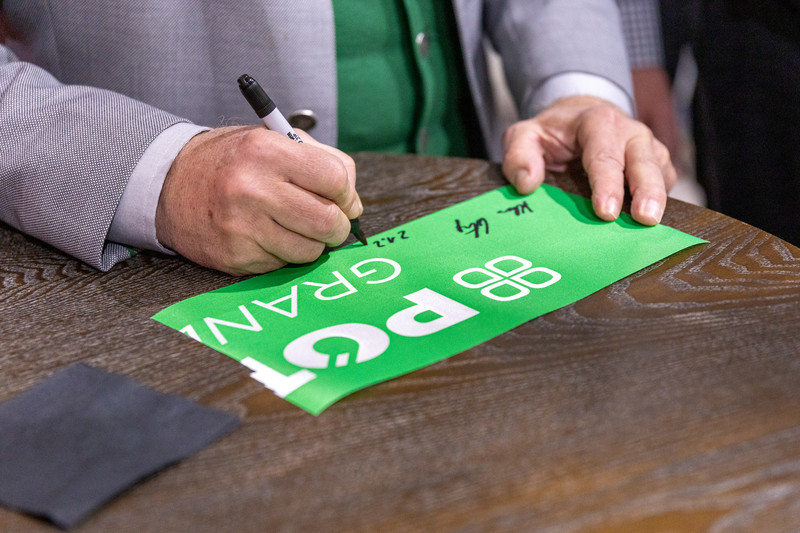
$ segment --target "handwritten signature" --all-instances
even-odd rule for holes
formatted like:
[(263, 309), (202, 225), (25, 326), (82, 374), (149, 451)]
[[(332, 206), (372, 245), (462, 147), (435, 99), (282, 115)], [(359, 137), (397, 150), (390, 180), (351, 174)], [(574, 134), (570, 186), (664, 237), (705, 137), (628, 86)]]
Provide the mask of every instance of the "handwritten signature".
[[(467, 223), (463, 223), (458, 219), (455, 220), (456, 230), (461, 233), (468, 235), (473, 235), (476, 239), (483, 235), (489, 235), (489, 222), (487, 218), (481, 217), (473, 222)], [(534, 213), (527, 201), (523, 201), (516, 205), (497, 211), (498, 214), (513, 213), (516, 217), (526, 213)]]
[(475, 238), (479, 238), (482, 228), (484, 232), (484, 235), (488, 235), (489, 231), (489, 224), (486, 218), (481, 217), (474, 222), (462, 225), (459, 219), (455, 220), (457, 231), (467, 234), (472, 233)]
[(504, 210), (497, 211), (498, 214), (509, 213), (513, 212), (515, 216), (519, 216), (524, 213), (534, 213), (530, 207), (527, 202), (528, 201), (524, 201), (516, 205), (508, 208)]

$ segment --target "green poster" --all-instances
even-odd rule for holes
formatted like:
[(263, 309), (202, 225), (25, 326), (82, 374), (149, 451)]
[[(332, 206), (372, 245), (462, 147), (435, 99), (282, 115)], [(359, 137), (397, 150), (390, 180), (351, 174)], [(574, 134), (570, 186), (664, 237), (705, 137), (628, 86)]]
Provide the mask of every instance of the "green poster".
[(624, 214), (615, 222), (605, 223), (593, 215), (590, 201), (545, 185), (529, 196), (519, 196), (509, 185), (371, 237), (368, 246), (354, 244), (326, 254), (312, 264), (288, 267), (182, 301), (154, 315), (154, 319), (238, 360), (253, 370), (251, 375), (280, 396), (315, 415), (351, 392), (429, 365), (474, 346), (534, 318), (582, 298), (677, 251), (705, 241), (665, 226), (643, 227)]

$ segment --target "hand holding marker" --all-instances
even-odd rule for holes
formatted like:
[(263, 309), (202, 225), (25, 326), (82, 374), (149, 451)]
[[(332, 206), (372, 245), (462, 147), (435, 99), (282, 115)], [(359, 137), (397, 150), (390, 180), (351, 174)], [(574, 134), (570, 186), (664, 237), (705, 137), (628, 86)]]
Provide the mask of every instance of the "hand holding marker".
[[(254, 78), (245, 74), (238, 78), (239, 87), (243, 95), (267, 128), (290, 138), (298, 143), (303, 142), (263, 89)], [(357, 238), (362, 244), (367, 245), (366, 237), (360, 227), (359, 218), (351, 219), (351, 234)]]

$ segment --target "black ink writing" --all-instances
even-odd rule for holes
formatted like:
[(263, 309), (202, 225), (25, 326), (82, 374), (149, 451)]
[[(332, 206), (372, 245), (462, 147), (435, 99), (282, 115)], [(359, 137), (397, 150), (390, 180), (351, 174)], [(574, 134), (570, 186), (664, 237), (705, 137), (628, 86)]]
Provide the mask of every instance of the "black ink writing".
[(398, 240), (405, 240), (409, 238), (406, 234), (406, 230), (401, 230), (392, 236), (383, 237), (377, 240), (371, 242), (378, 247), (384, 247), (388, 245), (393, 243)]
[(514, 213), (515, 216), (518, 216), (526, 212), (531, 213), (533, 212), (529, 205), (528, 205), (526, 200), (516, 205), (503, 210), (498, 211), (499, 214), (508, 213)]
[(474, 222), (468, 224), (462, 225), (458, 219), (455, 220), (457, 232), (468, 234), (472, 233), (476, 239), (480, 236), (481, 228), (484, 232), (484, 235), (488, 235), (489, 231), (489, 225), (488, 220), (482, 217)]

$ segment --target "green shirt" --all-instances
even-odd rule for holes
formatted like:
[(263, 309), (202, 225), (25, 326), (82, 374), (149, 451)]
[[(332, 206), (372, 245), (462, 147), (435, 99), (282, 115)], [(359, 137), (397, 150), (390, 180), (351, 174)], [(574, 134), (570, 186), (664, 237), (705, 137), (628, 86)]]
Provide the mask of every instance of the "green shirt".
[(363, 151), (458, 156), (483, 155), (484, 149), (467, 84), (454, 14), (450, 2), (439, 0), (333, 0), (335, 23), (338, 83), (338, 147), (346, 152)]

